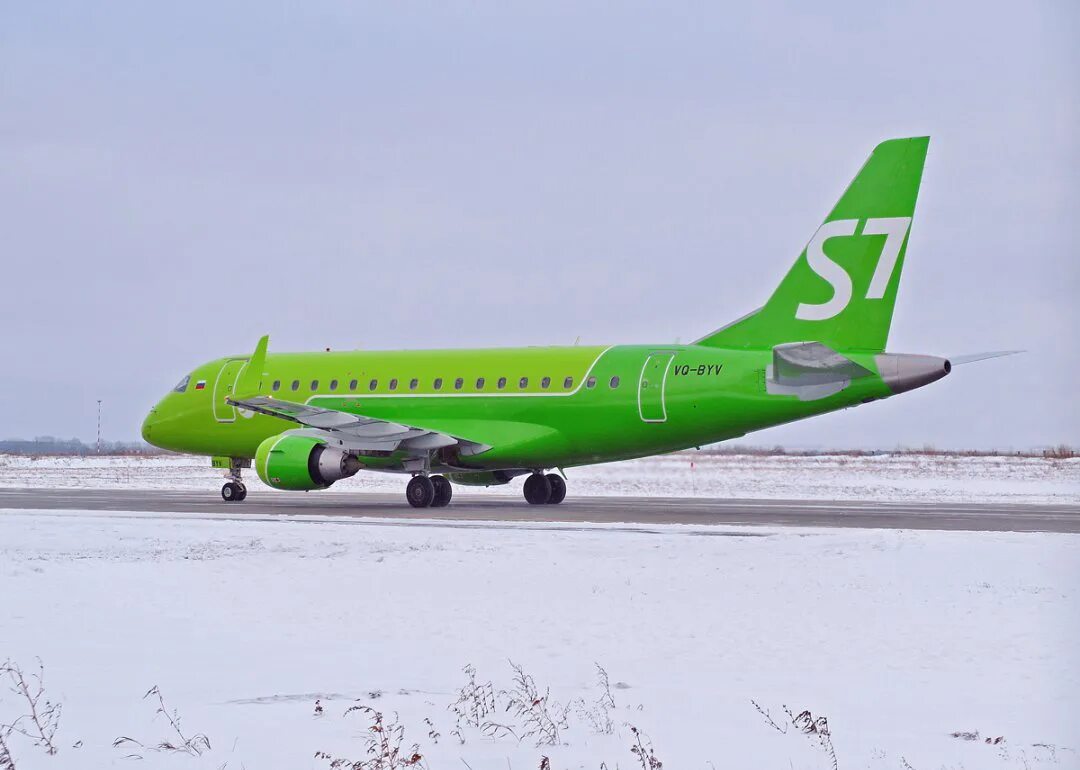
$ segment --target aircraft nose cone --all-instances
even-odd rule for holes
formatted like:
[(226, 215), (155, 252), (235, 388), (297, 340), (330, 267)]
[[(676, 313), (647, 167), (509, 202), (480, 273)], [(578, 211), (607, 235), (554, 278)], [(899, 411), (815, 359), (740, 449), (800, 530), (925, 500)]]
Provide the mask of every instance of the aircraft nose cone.
[(142, 423), (141, 431), (142, 439), (148, 443), (152, 443), (152, 429), (156, 420), (156, 410), (152, 408)]

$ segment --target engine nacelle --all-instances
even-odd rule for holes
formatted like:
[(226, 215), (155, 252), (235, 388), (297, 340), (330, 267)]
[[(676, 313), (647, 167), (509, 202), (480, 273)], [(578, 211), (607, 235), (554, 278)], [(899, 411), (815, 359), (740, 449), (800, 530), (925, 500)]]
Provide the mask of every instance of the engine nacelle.
[(339, 449), (329, 447), (317, 439), (304, 436), (273, 436), (261, 442), (256, 453), (255, 468), (260, 479), (269, 486), (283, 490), (309, 490), (326, 488), (336, 481), (356, 474), (361, 466), (357, 458)]

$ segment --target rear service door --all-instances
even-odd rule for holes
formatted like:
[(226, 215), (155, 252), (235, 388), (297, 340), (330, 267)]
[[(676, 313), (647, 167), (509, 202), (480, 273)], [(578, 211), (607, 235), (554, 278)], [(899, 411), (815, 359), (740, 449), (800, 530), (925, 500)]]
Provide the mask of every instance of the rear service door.
[(248, 359), (232, 359), (225, 362), (215, 379), (212, 393), (214, 418), (221, 422), (233, 422), (236, 418), (236, 409), (227, 403), (226, 399), (232, 395), (241, 370), (246, 363)]
[(647, 358), (641, 372), (638, 390), (638, 399), (639, 413), (642, 420), (646, 422), (665, 422), (667, 418), (664, 400), (664, 392), (668, 371), (675, 353), (670, 351), (652, 352)]

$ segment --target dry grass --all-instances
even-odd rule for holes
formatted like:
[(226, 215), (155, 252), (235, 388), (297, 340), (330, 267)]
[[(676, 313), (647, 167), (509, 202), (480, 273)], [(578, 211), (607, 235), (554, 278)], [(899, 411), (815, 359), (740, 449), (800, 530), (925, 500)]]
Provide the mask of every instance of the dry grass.
[[(113, 741), (113, 748), (136, 747), (142, 750), (186, 754), (190, 756), (197, 757), (211, 750), (211, 744), (206, 735), (199, 733), (189, 736), (184, 734), (181, 728), (181, 719), (176, 709), (171, 710), (167, 707), (162, 694), (158, 687), (154, 686), (143, 696), (144, 700), (152, 697), (156, 698), (158, 705), (155, 714), (164, 716), (170, 728), (170, 735), (156, 742), (148, 744), (126, 736), (120, 736)], [(124, 758), (142, 759), (142, 755), (133, 752)]]
[(822, 749), (828, 759), (833, 770), (838, 770), (838, 763), (827, 718), (823, 716), (815, 717), (808, 709), (796, 714), (786, 705), (781, 706), (785, 718), (778, 722), (773, 718), (768, 710), (763, 708), (757, 702), (750, 700), (752, 705), (764, 719), (767, 725), (782, 734), (787, 734), (789, 726), (809, 738)]
[(15, 695), (21, 713), (9, 721), (0, 721), (0, 770), (15, 770), (15, 758), (11, 747), (15, 736), (28, 740), (33, 746), (43, 749), (49, 756), (57, 754), (58, 750), (55, 741), (62, 709), (61, 704), (50, 701), (45, 694), (44, 664), (38, 659), (37, 673), (26, 673), (18, 663), (7, 659), (0, 666), (0, 678), (5, 680), (9, 690)]
[(331, 770), (402, 770), (406, 768), (426, 767), (418, 744), (405, 745), (405, 728), (399, 721), (397, 715), (388, 723), (385, 719), (383, 713), (365, 705), (355, 705), (348, 708), (343, 715), (358, 714), (365, 716), (369, 722), (365, 736), (364, 758), (356, 760), (340, 757), (336, 758), (326, 752), (320, 751), (315, 753), (315, 759), (328, 761)]

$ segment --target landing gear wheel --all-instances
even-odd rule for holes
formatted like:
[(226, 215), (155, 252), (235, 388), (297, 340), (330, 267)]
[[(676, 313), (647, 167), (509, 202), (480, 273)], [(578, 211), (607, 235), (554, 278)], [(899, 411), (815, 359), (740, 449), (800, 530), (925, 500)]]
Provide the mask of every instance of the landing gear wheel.
[(445, 507), (451, 500), (453, 492), (451, 483), (443, 476), (439, 475), (429, 477), (434, 488), (434, 496), (430, 507)]
[(431, 506), (435, 497), (435, 488), (431, 479), (426, 476), (414, 476), (407, 485), (406, 496), (408, 501), (413, 508), (425, 508)]
[(240, 482), (236, 482), (239, 489), (239, 494), (236, 501), (245, 501), (247, 493), (246, 486)]
[(246, 491), (242, 485), (231, 481), (223, 485), (221, 492), (222, 499), (226, 502), (238, 502), (244, 499), (246, 495)]
[(552, 495), (552, 487), (548, 477), (541, 473), (533, 473), (524, 483), (523, 493), (526, 500), (529, 504), (539, 505), (548, 503)]
[(547, 474), (546, 476), (551, 488), (551, 494), (546, 504), (556, 505), (562, 502), (565, 498), (567, 490), (566, 484), (563, 478), (556, 474)]

